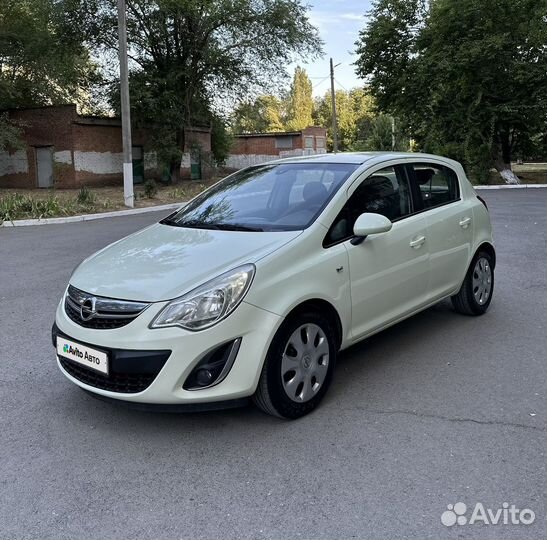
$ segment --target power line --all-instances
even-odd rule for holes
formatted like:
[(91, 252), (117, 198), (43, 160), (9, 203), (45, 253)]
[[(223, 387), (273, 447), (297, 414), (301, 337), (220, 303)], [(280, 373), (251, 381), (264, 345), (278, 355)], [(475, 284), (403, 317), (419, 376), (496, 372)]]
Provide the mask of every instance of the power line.
[(322, 78), (319, 82), (314, 85), (313, 84), (312, 90), (317, 88), (319, 86), (329, 78), (329, 75), (325, 76), (327, 77)]
[(347, 92), (349, 92), (345, 86), (336, 79), (335, 80), (335, 81), (341, 88)]

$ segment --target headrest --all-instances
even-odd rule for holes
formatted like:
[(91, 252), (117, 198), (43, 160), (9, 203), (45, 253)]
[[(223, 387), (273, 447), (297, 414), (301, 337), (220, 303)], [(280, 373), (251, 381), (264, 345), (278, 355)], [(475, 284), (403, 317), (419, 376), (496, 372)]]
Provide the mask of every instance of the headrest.
[(435, 173), (434, 169), (426, 168), (428, 169), (415, 169), (415, 172), (418, 184), (422, 185), (430, 182)]
[(318, 203), (322, 202), (326, 200), (328, 196), (328, 192), (325, 186), (319, 181), (315, 181), (313, 182), (309, 182), (304, 185), (303, 192), (303, 199), (307, 202), (311, 202)]
[(381, 197), (391, 195), (396, 192), (391, 181), (388, 177), (380, 175), (373, 175), (366, 180), (365, 190), (368, 196)]

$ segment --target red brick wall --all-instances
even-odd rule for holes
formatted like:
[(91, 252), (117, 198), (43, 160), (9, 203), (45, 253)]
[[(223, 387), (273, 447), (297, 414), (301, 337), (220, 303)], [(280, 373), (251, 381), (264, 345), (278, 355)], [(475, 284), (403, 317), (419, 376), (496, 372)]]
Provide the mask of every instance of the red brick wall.
[[(35, 146), (52, 146), (53, 152), (70, 151), (71, 163), (53, 163), (54, 186), (61, 188), (78, 187), (82, 185), (104, 185), (120, 183), (122, 179), (122, 137), (120, 121), (115, 118), (78, 117), (75, 105), (10, 111), (10, 116), (13, 120), (24, 125), (24, 138), (27, 148), (28, 172), (0, 176), (0, 187), (31, 188), (37, 187)], [(186, 152), (196, 144), (202, 148), (203, 177), (210, 175), (210, 169), (205, 165), (210, 162), (211, 142), (211, 134), (208, 128), (197, 128), (186, 132)], [(134, 129), (132, 135), (133, 146), (142, 146), (145, 153), (149, 150), (146, 130)], [(158, 178), (161, 176), (161, 171), (147, 169), (146, 176)]]
[[(276, 141), (277, 137), (287, 137), (282, 133), (273, 133), (269, 134), (248, 136), (244, 135), (237, 135), (235, 139), (231, 152), (232, 154), (247, 155), (272, 155), (277, 156), (281, 151), (295, 149), (304, 149), (304, 136), (307, 135), (326, 137), (326, 129), (321, 127), (311, 126), (292, 136), (292, 148), (276, 148)], [(317, 149), (315, 138), (313, 149)]]
[[(326, 150), (326, 143), (327, 129), (322, 127), (316, 126), (311, 126), (303, 130), (301, 140), (302, 148), (304, 148), (304, 136), (314, 136), (314, 141), (313, 150), (317, 150), (322, 148)], [(323, 137), (325, 143), (323, 147), (317, 147), (317, 137)]]
[(120, 161), (120, 156), (123, 151), (122, 145), (121, 128), (119, 125), (106, 125), (82, 123), (73, 124), (74, 144), (75, 186), (87, 185), (92, 186), (104, 185), (120, 183), (123, 177), (120, 163), (118, 167), (119, 171), (98, 173), (97, 171), (81, 169), (85, 167), (83, 160), (91, 164), (93, 160), (83, 158), (81, 153), (97, 153), (98, 159), (101, 154), (105, 156), (102, 161), (108, 160), (108, 156), (112, 156), (112, 161), (116, 163)]
[(248, 154), (271, 155), (278, 155), (279, 151), (276, 147), (276, 136), (236, 136), (232, 150), (232, 154)]
[[(26, 150), (28, 165), (28, 173), (23, 173), (0, 176), (0, 187), (29, 188), (37, 187), (36, 156), (36, 147), (43, 146), (53, 146), (53, 152), (72, 150), (72, 122), (76, 117), (76, 105), (67, 105), (67, 106), (39, 108), (8, 112), (9, 118), (23, 127), (23, 137), (27, 146)], [(74, 170), (72, 166), (64, 164), (58, 164), (54, 162), (54, 178), (62, 185), (68, 185), (74, 182)]]
[(185, 151), (189, 151), (195, 143), (200, 146), (202, 152), (207, 153), (211, 152), (211, 132), (207, 129), (203, 129), (195, 128), (195, 130), (189, 129), (186, 130), (186, 138)]

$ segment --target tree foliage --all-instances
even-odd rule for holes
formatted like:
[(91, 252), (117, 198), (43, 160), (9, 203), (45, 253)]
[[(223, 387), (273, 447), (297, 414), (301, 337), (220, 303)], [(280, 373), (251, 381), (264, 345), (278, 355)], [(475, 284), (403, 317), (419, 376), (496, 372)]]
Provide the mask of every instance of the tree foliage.
[(289, 91), (283, 93), (280, 97), (275, 95), (260, 95), (253, 100), (244, 100), (236, 107), (232, 115), (232, 128), (237, 133), (253, 133), (291, 131), (299, 131), (313, 124), (313, 109), (312, 84), (305, 70), (297, 65)]
[(313, 106), (312, 89), (312, 84), (305, 70), (297, 65), (287, 99), (287, 116), (286, 129), (289, 131), (299, 131), (313, 124), (312, 117)]
[[(355, 88), (348, 91), (338, 89), (335, 93), (338, 131), (339, 151), (351, 151), (361, 147), (363, 142), (369, 135), (373, 118), (375, 114), (375, 103), (369, 92), (361, 88)], [(315, 125), (327, 127), (327, 143), (329, 150), (333, 147), (332, 124), (332, 100), (330, 92), (326, 92), (324, 95), (315, 99), (313, 113)]]
[(515, 181), (510, 162), (515, 155), (534, 151), (547, 123), (547, 0), (430, 0), (376, 0), (369, 15), (369, 22), (357, 41), (357, 73), (369, 83), (380, 109), (404, 119), (412, 135), (424, 149), (449, 155), (463, 161), (476, 172), (486, 172), (494, 165), (508, 181)]
[(409, 138), (402, 132), (396, 119), (388, 115), (381, 114), (372, 119), (366, 137), (356, 142), (353, 147), (354, 150), (369, 151), (409, 151)]
[(245, 100), (236, 107), (233, 114), (232, 126), (235, 133), (250, 133), (279, 132), (285, 130), (284, 119), (286, 115), (284, 102), (276, 96), (270, 95), (262, 95), (257, 97), (254, 101)]
[(89, 51), (85, 43), (85, 24), (79, 0), (1, 0), (0, 5), (0, 109), (35, 106), (75, 102), (85, 107), (90, 104), (90, 89), (101, 80), (97, 67), (91, 60)]
[(22, 135), (23, 135), (21, 127), (15, 124), (9, 120), (7, 113), (0, 113), (0, 152), (5, 151), (12, 151), (24, 148), (22, 140)]
[[(184, 126), (209, 121), (209, 112), (220, 102), (234, 97), (247, 95), (254, 89), (267, 87), (285, 74), (285, 68), (295, 56), (305, 57), (316, 54), (322, 47), (317, 31), (308, 20), (305, 7), (298, 0), (127, 0), (128, 40), (132, 62), (130, 83), (134, 118), (139, 123), (145, 123), (155, 131), (159, 147), (170, 154), (172, 175), (177, 175), (181, 151), (184, 146)], [(117, 37), (115, 30), (115, 3), (111, 0), (110, 9), (103, 10), (104, 45), (115, 50)]]

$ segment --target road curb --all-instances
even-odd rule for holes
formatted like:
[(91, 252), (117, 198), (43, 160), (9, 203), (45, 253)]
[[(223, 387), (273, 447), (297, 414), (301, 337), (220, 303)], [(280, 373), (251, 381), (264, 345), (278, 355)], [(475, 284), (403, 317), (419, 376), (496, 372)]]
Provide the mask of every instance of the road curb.
[(38, 219), (31, 219), (8, 221), (0, 222), (0, 227), (9, 227), (30, 226), (45, 225), (70, 223), (94, 220), (115, 217), (121, 217), (130, 215), (141, 214), (158, 211), (170, 210), (182, 207), (186, 204), (181, 202), (155, 206), (117, 211), (61, 217)]
[(474, 186), (475, 189), (482, 190), (510, 189), (519, 189), (542, 188), (547, 188), (547, 184), (510, 184), (506, 185), (478, 185)]

